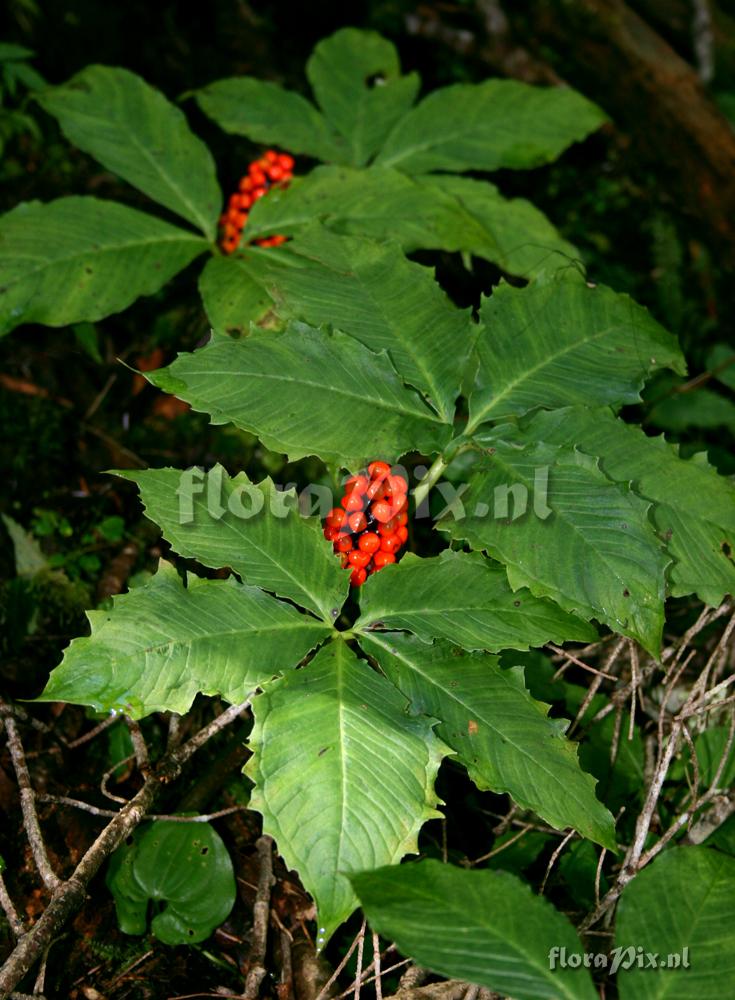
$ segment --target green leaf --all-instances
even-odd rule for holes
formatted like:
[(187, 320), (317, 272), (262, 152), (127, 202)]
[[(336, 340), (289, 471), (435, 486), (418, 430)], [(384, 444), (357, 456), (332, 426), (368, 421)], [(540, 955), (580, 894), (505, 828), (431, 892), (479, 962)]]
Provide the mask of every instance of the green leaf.
[(451, 436), (451, 426), (439, 420), (417, 394), (403, 386), (386, 354), (374, 354), (350, 336), (293, 323), (278, 332), (254, 329), (242, 340), (216, 339), (196, 353), (179, 355), (170, 367), (145, 375), (156, 386), (189, 402), (194, 409), (211, 414), (213, 424), (232, 423), (257, 435), (268, 449), (288, 454), (292, 461), (310, 454), (349, 467), (358, 467), (378, 453), (388, 462), (413, 449), (428, 454), (440, 450)]
[(363, 632), (370, 631), (375, 627), (410, 630), (426, 641), (442, 638), (470, 650), (482, 649), (494, 651), (509, 647), (523, 650), (552, 641), (559, 643), (569, 640), (588, 641), (597, 637), (594, 629), (547, 600), (533, 597), (528, 591), (512, 592), (504, 568), (477, 553), (458, 553), (447, 550), (436, 557), (422, 559), (409, 553), (397, 564), (389, 565), (369, 578), (360, 593), (361, 615), (354, 628)]
[(397, 863), (406, 853), (417, 853), (417, 834), (424, 821), (439, 816), (433, 784), (445, 748), (432, 732), (433, 720), (408, 717), (404, 701), (395, 688), (360, 660), (340, 638), (322, 649), (306, 668), (290, 673), (266, 688), (253, 704), (255, 723), (250, 742), (254, 754), (244, 771), (255, 783), (250, 806), (263, 814), (265, 831), (276, 839), (279, 852), (289, 868), (295, 868), (316, 903), (319, 949), (358, 905), (346, 876), (356, 871)]
[(262, 255), (257, 255), (256, 251), (249, 251), (247, 256), (217, 256), (209, 259), (199, 279), (199, 289), (208, 318), (215, 332), (233, 335), (242, 335), (248, 332), (251, 322), (258, 323), (265, 319), (273, 307), (273, 301), (263, 285)]
[[(728, 746), (729, 738), (729, 728), (724, 726), (713, 726), (701, 732), (696, 738), (695, 750), (698, 763), (700, 787), (703, 790), (709, 787), (714, 781)], [(731, 744), (717, 784), (717, 788), (725, 790), (732, 788), (735, 778), (735, 746)], [(713, 709), (717, 705), (713, 702)]]
[(563, 239), (548, 218), (530, 202), (521, 198), (505, 199), (494, 184), (469, 178), (450, 175), (432, 175), (418, 179), (429, 200), (440, 194), (456, 199), (458, 220), (462, 222), (458, 240), (452, 240), (451, 230), (447, 227), (443, 234), (446, 243), (441, 249), (466, 251), (496, 264), (507, 273), (528, 278), (544, 273), (563, 273), (565, 277), (575, 277), (581, 280), (580, 252), (570, 243)]
[[(466, 540), (472, 548), (483, 550), (506, 566), (511, 588), (527, 587), (537, 597), (550, 597), (562, 607), (587, 619), (594, 618), (623, 634), (639, 640), (645, 648), (657, 656), (662, 632), (665, 571), (669, 562), (648, 518), (649, 505), (624, 485), (611, 482), (598, 467), (596, 461), (572, 450), (540, 442), (532, 422), (519, 445), (491, 436), (490, 445), (468, 476), (467, 488), (458, 504), (444, 515), (438, 526), (453, 538)], [(526, 510), (528, 498), (532, 498), (532, 510)]]
[(294, 255), (293, 266), (274, 269), (269, 289), (276, 303), (279, 315), (303, 320), (314, 326), (330, 323), (353, 336), (374, 352), (386, 351), (399, 374), (409, 383), (426, 395), (443, 420), (451, 423), (460, 386), (460, 379), (476, 328), (468, 310), (457, 309), (437, 284), (430, 270), (408, 261), (396, 245), (384, 245), (364, 239), (338, 236), (321, 227), (312, 227), (288, 246)]
[(729, 345), (725, 343), (718, 343), (711, 348), (707, 355), (707, 368), (721, 384), (735, 391), (735, 350)]
[(10, 516), (3, 514), (0, 516), (13, 546), (16, 574), (20, 576), (33, 577), (48, 567), (48, 561), (43, 553), (37, 540)]
[(329, 633), (329, 628), (257, 589), (229, 581), (206, 581), (190, 575), (186, 588), (171, 565), (162, 562), (157, 574), (144, 585), (114, 599), (112, 611), (87, 611), (92, 635), (74, 639), (66, 651), (62, 663), (54, 669), (39, 701), (64, 701), (89, 705), (99, 712), (122, 711), (136, 719), (157, 711), (187, 712), (197, 693), (221, 696), (234, 704), (244, 700), (248, 693), (283, 669), (292, 668)]
[(220, 464), (206, 473), (194, 468), (185, 472), (171, 468), (117, 471), (117, 475), (137, 483), (147, 516), (158, 525), (175, 552), (213, 568), (231, 567), (246, 583), (274, 593), (316, 613), (332, 624), (348, 594), (349, 574), (342, 569), (316, 520), (298, 515), (295, 491), (278, 489), (269, 477), (254, 485), (243, 471), (231, 478)]
[(549, 707), (533, 700), (525, 686), (523, 666), (501, 669), (497, 657), (481, 653), (468, 653), (443, 642), (428, 645), (411, 635), (374, 633), (361, 637), (361, 646), (375, 658), (389, 680), (409, 699), (412, 711), (442, 720), (436, 734), (459, 755), (457, 759), (467, 767), (470, 776), (479, 788), (509, 793), (521, 808), (532, 810), (556, 828), (574, 827), (582, 834), (615, 851), (616, 847), (613, 817), (595, 796), (595, 780), (580, 768), (576, 746), (563, 736), (566, 720), (551, 719), (545, 714)]
[[(626, 954), (616, 976), (621, 1000), (689, 1000), (722, 995), (724, 985), (735, 978), (735, 896), (732, 891), (735, 875), (735, 859), (708, 848), (692, 847), (675, 847), (662, 854), (635, 877), (623, 891), (618, 908), (615, 941), (617, 948), (630, 949), (631, 968), (624, 968)], [(657, 954), (659, 961), (672, 962), (671, 968), (637, 968), (637, 949)], [(675, 956), (679, 956), (683, 966), (685, 948), (688, 967), (674, 967)]]
[(475, 388), (470, 397), (470, 429), (481, 423), (523, 413), (539, 405), (550, 408), (573, 404), (620, 406), (640, 401), (640, 390), (648, 374), (668, 365), (684, 372), (685, 363), (674, 338), (661, 327), (641, 305), (602, 286), (593, 289), (579, 282), (555, 280), (518, 289), (503, 283), (483, 303), (480, 314), (484, 329), (477, 341), (479, 364)]
[(146, 917), (149, 900), (166, 907), (151, 920), (151, 932), (167, 945), (194, 944), (205, 940), (228, 916), (236, 900), (236, 884), (232, 862), (222, 839), (209, 823), (166, 821), (153, 821), (141, 832), (136, 830), (133, 845), (124, 845), (111, 857), (106, 882), (115, 899), (118, 921), (124, 934), (144, 934), (147, 927)]
[(71, 142), (150, 197), (195, 225), (213, 242), (216, 234), (216, 221), (223, 201), (216, 178), (213, 158), (204, 143), (192, 133), (183, 113), (157, 90), (127, 69), (93, 65), (87, 67), (65, 84), (42, 92), (37, 98), (44, 109), (57, 118), (65, 135)]
[(303, 178), (297, 178), (285, 189), (273, 189), (266, 198), (259, 199), (250, 213), (244, 232), (246, 240), (279, 233), (293, 235), (319, 220), (336, 232), (398, 241), (406, 251), (420, 248), (456, 250), (468, 243), (481, 243), (485, 238), (481, 226), (464, 213), (456, 199), (436, 188), (427, 188), (426, 180), (409, 178), (398, 171), (381, 167), (372, 167), (361, 170), (335, 166), (320, 166)]
[(497, 993), (520, 1000), (595, 1000), (597, 995), (587, 968), (551, 968), (551, 958), (565, 948), (567, 953), (582, 953), (582, 947), (570, 922), (545, 899), (532, 893), (531, 887), (507, 872), (462, 869), (433, 860), (424, 861), (352, 875), (351, 880), (372, 928), (397, 946), (399, 951), (435, 973), (484, 986)]
[(706, 603), (716, 607), (727, 594), (735, 593), (735, 485), (710, 467), (703, 453), (685, 461), (679, 457), (677, 446), (667, 443), (663, 436), (650, 438), (640, 428), (623, 423), (608, 410), (571, 407), (547, 413), (539, 413), (533, 420), (534, 435), (550, 444), (577, 447), (589, 455), (600, 456), (600, 466), (608, 477), (618, 483), (630, 483), (635, 492), (653, 503), (652, 513), (654, 524), (674, 561), (669, 568), (670, 593), (677, 598), (693, 593)]
[(408, 173), (421, 173), (438, 170), (458, 172), (469, 170), (524, 169), (538, 166), (556, 159), (569, 145), (584, 138), (605, 121), (605, 115), (599, 108), (574, 91), (564, 88), (541, 88), (510, 80), (489, 80), (479, 84), (457, 84), (437, 90), (427, 96), (395, 126), (375, 162), (387, 166), (395, 166)]
[(343, 28), (317, 44), (306, 66), (306, 72), (319, 105), (329, 121), (346, 140), (350, 156), (350, 163), (362, 167), (382, 145), (393, 127), (411, 107), (419, 90), (420, 78), (414, 73), (404, 77), (400, 76), (400, 62), (394, 45), (375, 32), (349, 28)]
[(202, 110), (228, 133), (245, 136), (257, 143), (277, 146), (295, 153), (300, 153), (327, 161), (343, 162), (347, 155), (342, 141), (312, 104), (302, 96), (272, 83), (245, 76), (219, 80), (195, 92), (195, 97)]
[(724, 395), (702, 385), (689, 391), (681, 392), (675, 390), (682, 380), (672, 380), (672, 392), (652, 406), (646, 416), (646, 421), (662, 429), (676, 433), (690, 432), (694, 428), (708, 430), (725, 428), (735, 436), (735, 403)]
[(124, 309), (138, 297), (154, 293), (174, 275), (207, 249), (207, 243), (201, 238), (148, 215), (119, 204), (88, 197), (69, 197), (44, 204), (38, 202), (22, 203), (0, 218), (0, 335), (23, 323), (42, 323), (54, 327), (82, 321), (94, 321)]

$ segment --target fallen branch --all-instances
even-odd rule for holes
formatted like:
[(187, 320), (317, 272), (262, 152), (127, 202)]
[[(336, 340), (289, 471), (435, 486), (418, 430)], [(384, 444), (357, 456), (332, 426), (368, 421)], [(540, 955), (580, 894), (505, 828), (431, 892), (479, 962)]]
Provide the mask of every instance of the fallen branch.
[(246, 1000), (256, 1000), (263, 980), (267, 971), (265, 965), (270, 909), (271, 890), (274, 883), (272, 864), (273, 841), (269, 836), (263, 835), (256, 841), (259, 863), (259, 874), (256, 898), (253, 907), (253, 931), (249, 966), (243, 995)]

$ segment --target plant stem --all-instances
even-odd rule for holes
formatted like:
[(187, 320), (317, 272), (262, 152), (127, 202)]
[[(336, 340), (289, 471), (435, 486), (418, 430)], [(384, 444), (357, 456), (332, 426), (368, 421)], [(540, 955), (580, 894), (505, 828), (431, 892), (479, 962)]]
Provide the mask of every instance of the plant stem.
[(413, 492), (415, 505), (417, 510), (423, 502), (446, 468), (448, 464), (443, 455), (439, 455), (435, 460), (425, 476)]

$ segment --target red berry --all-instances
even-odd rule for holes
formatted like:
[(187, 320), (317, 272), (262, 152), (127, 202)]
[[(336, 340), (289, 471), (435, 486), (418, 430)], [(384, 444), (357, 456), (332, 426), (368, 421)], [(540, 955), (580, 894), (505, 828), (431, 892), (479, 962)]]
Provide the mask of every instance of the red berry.
[(362, 532), (365, 528), (367, 524), (366, 519), (362, 511), (357, 511), (349, 515), (348, 522), (351, 531), (356, 534)]
[(270, 178), (274, 182), (278, 182), (282, 180), (284, 176), (284, 171), (282, 167), (278, 164), (271, 164), (268, 169), (268, 174)]
[(370, 484), (366, 492), (367, 495), (370, 500), (379, 500), (383, 498), (385, 493), (385, 490), (383, 482), (379, 480), (373, 480)]
[(406, 494), (407, 492), (408, 485), (405, 479), (399, 475), (390, 475), (388, 478), (388, 487), (390, 491), (394, 496), (398, 496)]
[(345, 522), (347, 518), (346, 512), (340, 507), (332, 508), (327, 515), (325, 520), (327, 524), (337, 527), (341, 527)]
[(370, 561), (372, 555), (358, 549), (350, 552), (349, 559), (351, 565), (358, 568), (365, 568)]
[(384, 524), (391, 520), (394, 513), (390, 504), (382, 500), (373, 503), (371, 511), (376, 520)]
[(275, 151), (269, 148), (264, 154), (263, 159), (268, 163), (275, 163), (279, 161), (279, 154)]
[(408, 516), (405, 510), (398, 514), (397, 522), (400, 526), (404, 526), (407, 524)]
[(324, 529), (324, 537), (330, 541), (334, 541), (338, 537), (339, 533), (338, 529), (336, 527), (328, 526)]
[(355, 492), (351, 492), (342, 497), (341, 504), (348, 512), (361, 511), (363, 508), (363, 497), (359, 494)]
[(365, 568), (354, 569), (351, 575), (350, 580), (352, 586), (361, 586), (365, 581), (367, 577), (367, 573)]
[(373, 560), (376, 571), (389, 564), (395, 563), (395, 557), (392, 553), (383, 551), (382, 550), (375, 553)]
[(401, 544), (399, 539), (393, 534), (382, 537), (381, 546), (381, 551), (388, 553), (395, 553), (395, 551), (399, 549)]
[(348, 478), (345, 484), (345, 491), (350, 492), (354, 491), (360, 494), (366, 493), (370, 482), (366, 476), (359, 474)]
[(339, 552), (351, 552), (353, 547), (351, 538), (347, 535), (340, 535), (335, 542), (335, 550)]
[(380, 461), (374, 461), (368, 465), (368, 472), (372, 479), (383, 478), (391, 473), (390, 467), (387, 463)]
[(396, 533), (402, 545), (408, 540), (408, 529), (402, 525), (398, 528)]
[(380, 547), (380, 537), (373, 532), (366, 532), (360, 536), (358, 544), (361, 551), (371, 554), (376, 552)]
[(291, 171), (294, 166), (294, 158), (288, 154), (281, 154), (278, 158), (278, 160), (283, 169), (287, 171)]
[(397, 524), (393, 518), (382, 524), (379, 525), (378, 530), (381, 536), (387, 536), (391, 535), (395, 532)]

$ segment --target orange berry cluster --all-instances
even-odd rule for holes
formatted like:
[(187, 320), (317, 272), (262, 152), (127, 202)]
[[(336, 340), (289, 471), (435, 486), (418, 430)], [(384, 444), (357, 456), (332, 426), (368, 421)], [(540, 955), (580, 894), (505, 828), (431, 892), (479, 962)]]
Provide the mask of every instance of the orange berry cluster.
[[(229, 254), (235, 251), (239, 245), (243, 229), (247, 221), (249, 211), (255, 202), (266, 194), (273, 184), (283, 185), (293, 178), (294, 158), (287, 154), (280, 154), (273, 150), (267, 150), (263, 156), (249, 165), (248, 172), (240, 179), (238, 191), (230, 197), (226, 211), (220, 217), (220, 245), (223, 252)], [(256, 244), (265, 247), (277, 246), (286, 241), (286, 236), (277, 235), (267, 238), (256, 239)]]
[(407, 540), (407, 481), (403, 476), (392, 473), (389, 464), (376, 460), (367, 467), (367, 474), (354, 475), (347, 480), (340, 507), (333, 508), (325, 519), (324, 536), (333, 543), (334, 551), (340, 556), (343, 567), (352, 567), (351, 581), (353, 586), (361, 586), (369, 575), (396, 561), (396, 555)]

